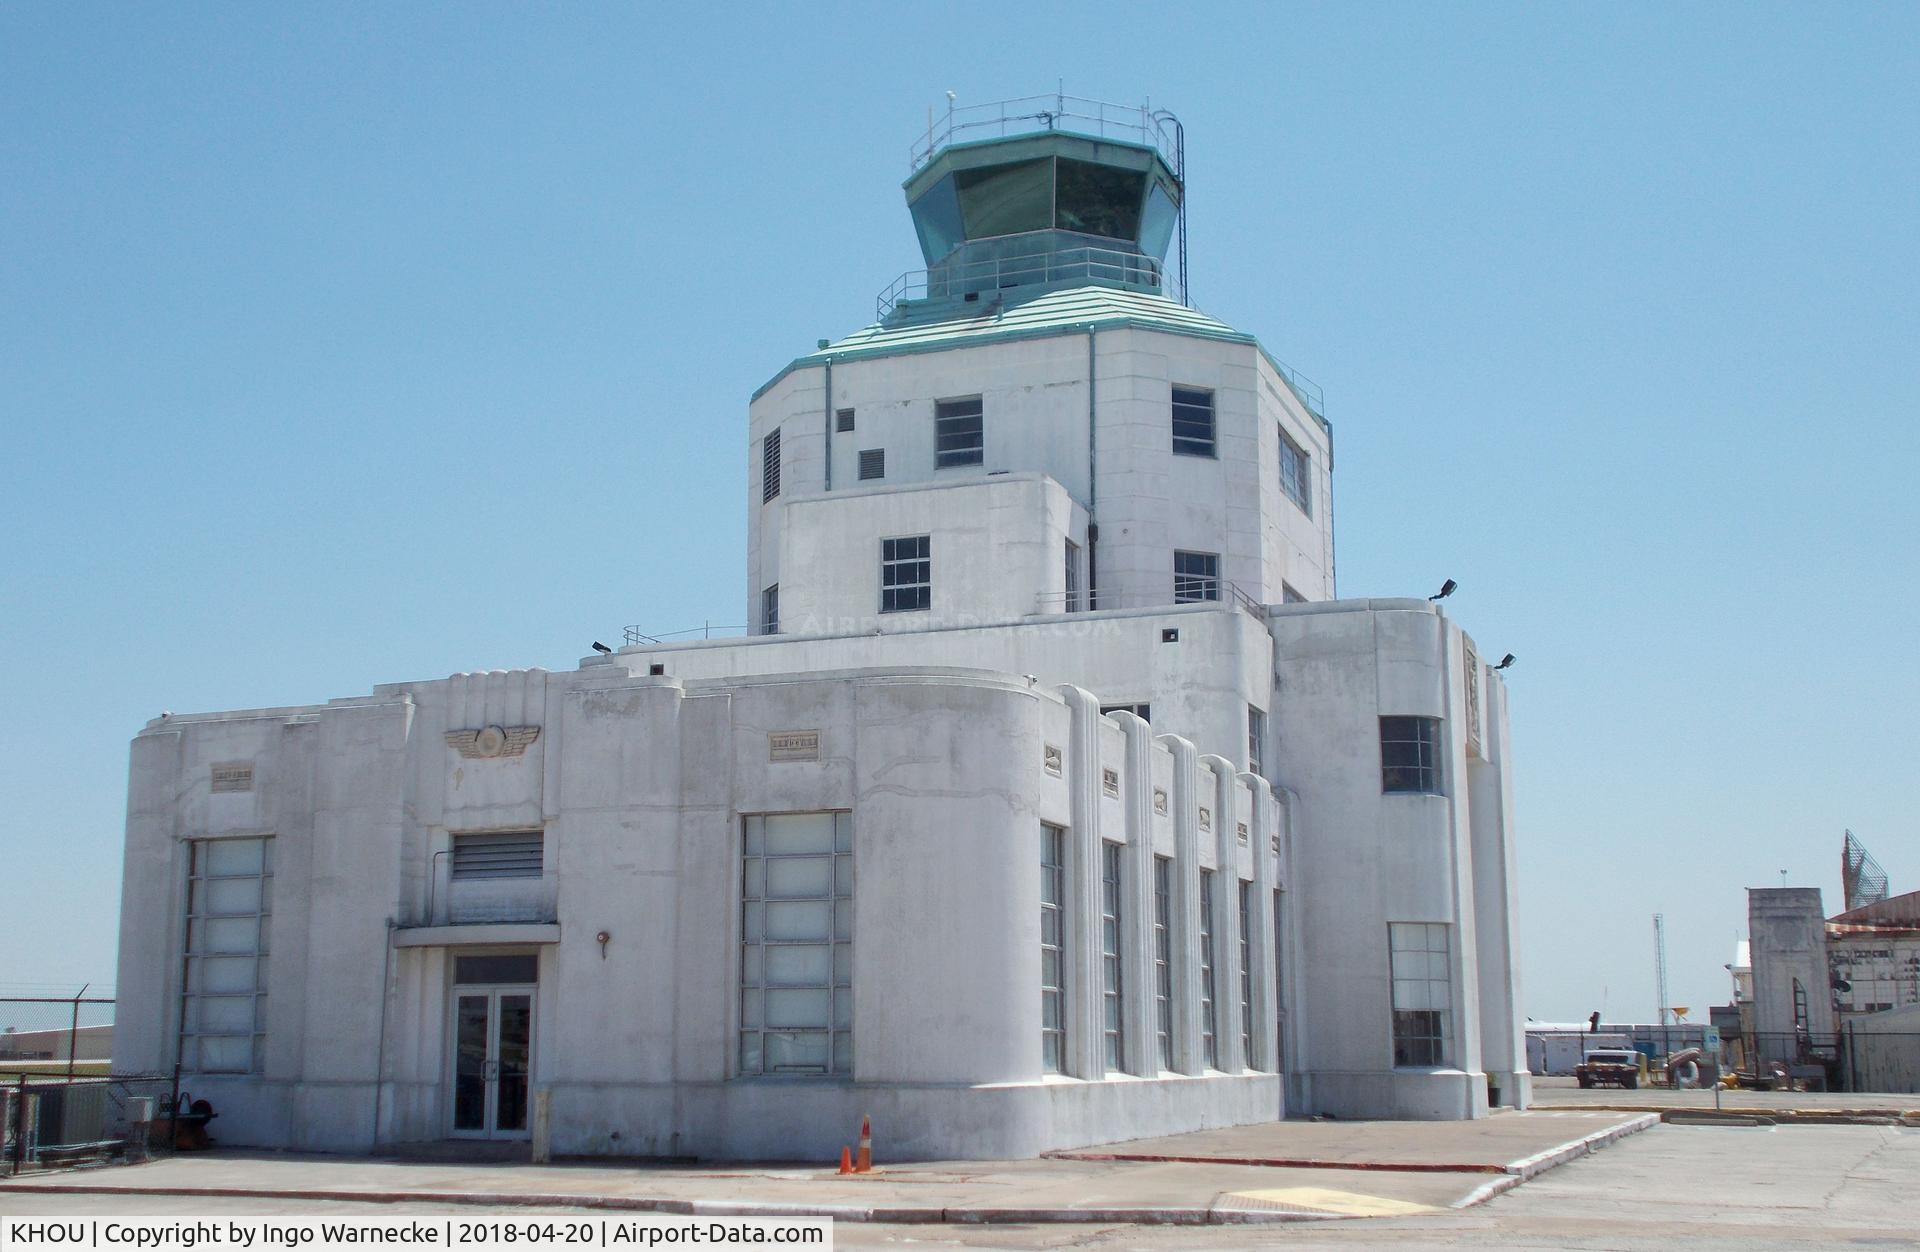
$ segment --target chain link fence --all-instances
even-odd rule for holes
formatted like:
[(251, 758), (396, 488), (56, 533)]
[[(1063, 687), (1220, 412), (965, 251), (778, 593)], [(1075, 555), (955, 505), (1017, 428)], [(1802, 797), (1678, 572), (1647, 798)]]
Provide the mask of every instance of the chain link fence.
[(0, 1168), (10, 1174), (102, 1159), (145, 1159), (151, 1152), (171, 1150), (185, 1119), (190, 1134), (199, 1124), (189, 1108), (176, 1111), (178, 1076), (112, 1074), (112, 998), (0, 997)]

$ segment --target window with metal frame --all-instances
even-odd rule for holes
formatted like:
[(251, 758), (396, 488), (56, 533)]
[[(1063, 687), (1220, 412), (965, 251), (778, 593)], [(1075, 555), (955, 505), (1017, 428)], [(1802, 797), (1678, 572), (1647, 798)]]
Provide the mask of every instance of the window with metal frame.
[(885, 449), (865, 449), (860, 451), (858, 465), (858, 478), (863, 481), (885, 479)]
[(1383, 793), (1444, 794), (1440, 754), (1439, 719), (1410, 716), (1383, 716), (1379, 718)]
[(1065, 941), (1064, 851), (1065, 831), (1057, 826), (1043, 823), (1041, 831), (1041, 954), (1042, 1059), (1045, 1072), (1056, 1073), (1063, 1069), (1066, 1042), (1064, 997)]
[(1434, 1067), (1446, 1064), (1450, 1034), (1451, 977), (1449, 928), (1446, 924), (1389, 922), (1389, 933), (1394, 1059), (1395, 1067)]
[(1103, 715), (1122, 711), (1132, 713), (1150, 724), (1152, 720), (1151, 714), (1152, 708), (1151, 703), (1130, 703), (1102, 705), (1100, 710)]
[(1216, 428), (1213, 391), (1175, 385), (1171, 391), (1172, 451), (1177, 454), (1206, 457), (1216, 457)]
[(1174, 1068), (1171, 1042), (1173, 1027), (1172, 996), (1172, 958), (1170, 930), (1172, 861), (1169, 857), (1154, 856), (1153, 908), (1155, 987), (1156, 1009), (1156, 1042), (1159, 1065), (1164, 1071)]
[(935, 404), (936, 468), (982, 464), (984, 447), (983, 428), (983, 406), (981, 397), (976, 397), (939, 401)]
[(1286, 1035), (1286, 1015), (1284, 985), (1284, 949), (1283, 896), (1281, 888), (1275, 888), (1272, 893), (1273, 919), (1273, 997), (1272, 1006), (1276, 1025), (1275, 1050), (1271, 1070), (1277, 1073), (1284, 1071)]
[(738, 1072), (742, 1075), (801, 1074), (849, 1076), (854, 1066), (852, 970), (854, 881), (851, 813), (847, 811), (745, 816), (743, 838)]
[(1266, 776), (1264, 763), (1267, 732), (1267, 714), (1256, 706), (1248, 705), (1248, 735), (1249, 739), (1248, 766), (1249, 771), (1262, 777)]
[(1295, 604), (1308, 602), (1307, 598), (1291, 585), (1282, 581), (1282, 604)]
[(781, 481), (781, 430), (776, 427), (762, 439), (763, 487), (763, 503), (770, 501), (780, 495)]
[(1202, 869), (1200, 873), (1200, 924), (1199, 935), (1200, 957), (1200, 1016), (1203, 1058), (1207, 1067), (1218, 1069), (1215, 1008), (1214, 913), (1213, 889), (1214, 871)]
[(764, 589), (762, 594), (761, 617), (761, 633), (765, 635), (774, 635), (779, 633), (779, 585), (775, 584)]
[(529, 831), (456, 834), (452, 836), (451, 878), (457, 880), (539, 878), (543, 871), (543, 831)]
[(189, 842), (189, 874), (178, 1060), (183, 1071), (195, 1073), (250, 1073), (264, 1070), (274, 840), (269, 837), (233, 839), (196, 839)]
[(1219, 554), (1177, 550), (1174, 554), (1174, 603), (1216, 601), (1220, 599)]
[(1309, 454), (1287, 434), (1284, 428), (1278, 430), (1279, 438), (1279, 480), (1282, 491), (1307, 515), (1311, 517), (1311, 460)]
[(930, 535), (886, 539), (882, 540), (882, 587), (880, 611), (885, 613), (929, 610), (931, 602)]
[(1126, 1070), (1126, 1044), (1124, 1026), (1124, 986), (1121, 951), (1121, 844), (1102, 841), (1102, 933), (1104, 1063), (1109, 1073)]
[(836, 414), (836, 429), (840, 434), (855, 431), (855, 408), (840, 408)]
[(1064, 545), (1064, 611), (1070, 613), (1081, 611), (1079, 566), (1080, 548), (1069, 539)]
[(1243, 1065), (1247, 1069), (1259, 1069), (1254, 1050), (1254, 1039), (1251, 1027), (1252, 1018), (1251, 921), (1251, 882), (1238, 879), (1238, 954), (1240, 1014), (1239, 1018)]

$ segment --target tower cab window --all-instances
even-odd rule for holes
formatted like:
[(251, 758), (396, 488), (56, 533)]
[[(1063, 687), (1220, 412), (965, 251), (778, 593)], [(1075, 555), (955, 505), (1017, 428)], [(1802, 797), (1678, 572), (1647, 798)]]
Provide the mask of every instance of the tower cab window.
[(983, 408), (980, 396), (935, 402), (936, 468), (983, 464)]
[(1213, 392), (1202, 389), (1174, 386), (1171, 392), (1172, 451), (1177, 454), (1206, 457), (1216, 457), (1216, 430)]

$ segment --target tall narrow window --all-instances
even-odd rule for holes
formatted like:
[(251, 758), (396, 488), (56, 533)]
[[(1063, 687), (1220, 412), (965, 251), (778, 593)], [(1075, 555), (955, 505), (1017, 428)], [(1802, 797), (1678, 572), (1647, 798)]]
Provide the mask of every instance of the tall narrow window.
[(1102, 842), (1102, 944), (1105, 1066), (1108, 1071), (1123, 1071), (1126, 1067), (1123, 982), (1121, 950), (1121, 844)]
[(883, 539), (881, 613), (929, 610), (930, 606), (930, 536), (920, 536)]
[(1216, 436), (1213, 392), (1201, 389), (1173, 386), (1172, 391), (1172, 451), (1178, 454), (1209, 457), (1216, 456)]
[(193, 840), (190, 845), (179, 1062), (184, 1071), (199, 1073), (257, 1073), (263, 1069), (274, 844), (270, 838)]
[(851, 1074), (853, 1066), (851, 961), (853, 885), (851, 814), (829, 812), (745, 817), (743, 847), (739, 1074)]
[(779, 585), (775, 584), (764, 589), (762, 596), (762, 618), (761, 622), (762, 634), (769, 635), (779, 634)]
[(1251, 883), (1245, 880), (1238, 880), (1238, 951), (1241, 1054), (1244, 1068), (1258, 1068), (1253, 1048), (1252, 1019), (1251, 923)]
[(1285, 1071), (1286, 1017), (1284, 983), (1284, 950), (1283, 897), (1281, 889), (1275, 888), (1273, 892), (1273, 998), (1272, 1005), (1275, 1017), (1276, 1033), (1272, 1071), (1277, 1073)]
[(1248, 705), (1248, 734), (1249, 738), (1248, 769), (1254, 774), (1265, 777), (1264, 761), (1267, 726), (1267, 714), (1256, 706)]
[(1064, 1003), (1064, 829), (1043, 823), (1041, 851), (1041, 987), (1043, 1068), (1050, 1073), (1061, 1071), (1065, 1054)]
[(1305, 513), (1311, 516), (1311, 461), (1308, 453), (1286, 433), (1283, 427), (1279, 432), (1279, 478), (1282, 491)]
[(1177, 550), (1174, 554), (1174, 602), (1182, 603), (1220, 600), (1219, 577), (1219, 559), (1218, 554)]
[(942, 468), (983, 464), (983, 410), (981, 397), (936, 402), (935, 408), (936, 438), (936, 468)]
[(1155, 856), (1153, 908), (1156, 1020), (1156, 1041), (1159, 1066), (1164, 1070), (1172, 1069), (1172, 958), (1170, 935), (1171, 878), (1172, 862), (1169, 857)]
[(1079, 581), (1079, 547), (1068, 539), (1064, 546), (1064, 611), (1070, 613), (1081, 611), (1081, 602)]
[(1394, 1064), (1399, 1067), (1429, 1067), (1445, 1065), (1448, 1045), (1451, 996), (1449, 927), (1443, 923), (1389, 923), (1390, 961), (1392, 991)]
[(1214, 930), (1213, 885), (1214, 871), (1202, 869), (1200, 873), (1200, 1011), (1203, 1056), (1207, 1067), (1218, 1069), (1218, 1056), (1215, 1023)]
[(1382, 788), (1385, 793), (1420, 793), (1443, 794), (1439, 752), (1439, 720), (1434, 718), (1406, 716), (1383, 716), (1379, 718), (1381, 746)]
[(781, 431), (777, 427), (764, 437), (762, 443), (763, 479), (763, 503), (771, 500), (780, 494), (781, 478)]

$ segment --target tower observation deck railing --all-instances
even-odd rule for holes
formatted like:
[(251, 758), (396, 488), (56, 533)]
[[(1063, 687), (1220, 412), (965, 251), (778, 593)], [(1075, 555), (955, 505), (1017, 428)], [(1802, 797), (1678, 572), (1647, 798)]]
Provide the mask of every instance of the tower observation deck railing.
[(948, 145), (1050, 130), (1108, 138), (1150, 147), (1158, 151), (1178, 176), (1183, 176), (1178, 123), (1169, 112), (1153, 110), (1150, 105), (1127, 106), (1056, 93), (957, 107), (950, 93), (945, 114), (930, 114), (926, 134), (913, 143), (910, 153), (910, 171), (917, 171)]
[(1164, 267), (1154, 259), (1139, 252), (1093, 247), (1079, 247), (952, 262), (903, 274), (876, 297), (876, 318), (884, 322), (902, 301), (996, 291), (1003, 288), (1080, 280), (1160, 292), (1164, 282)]

